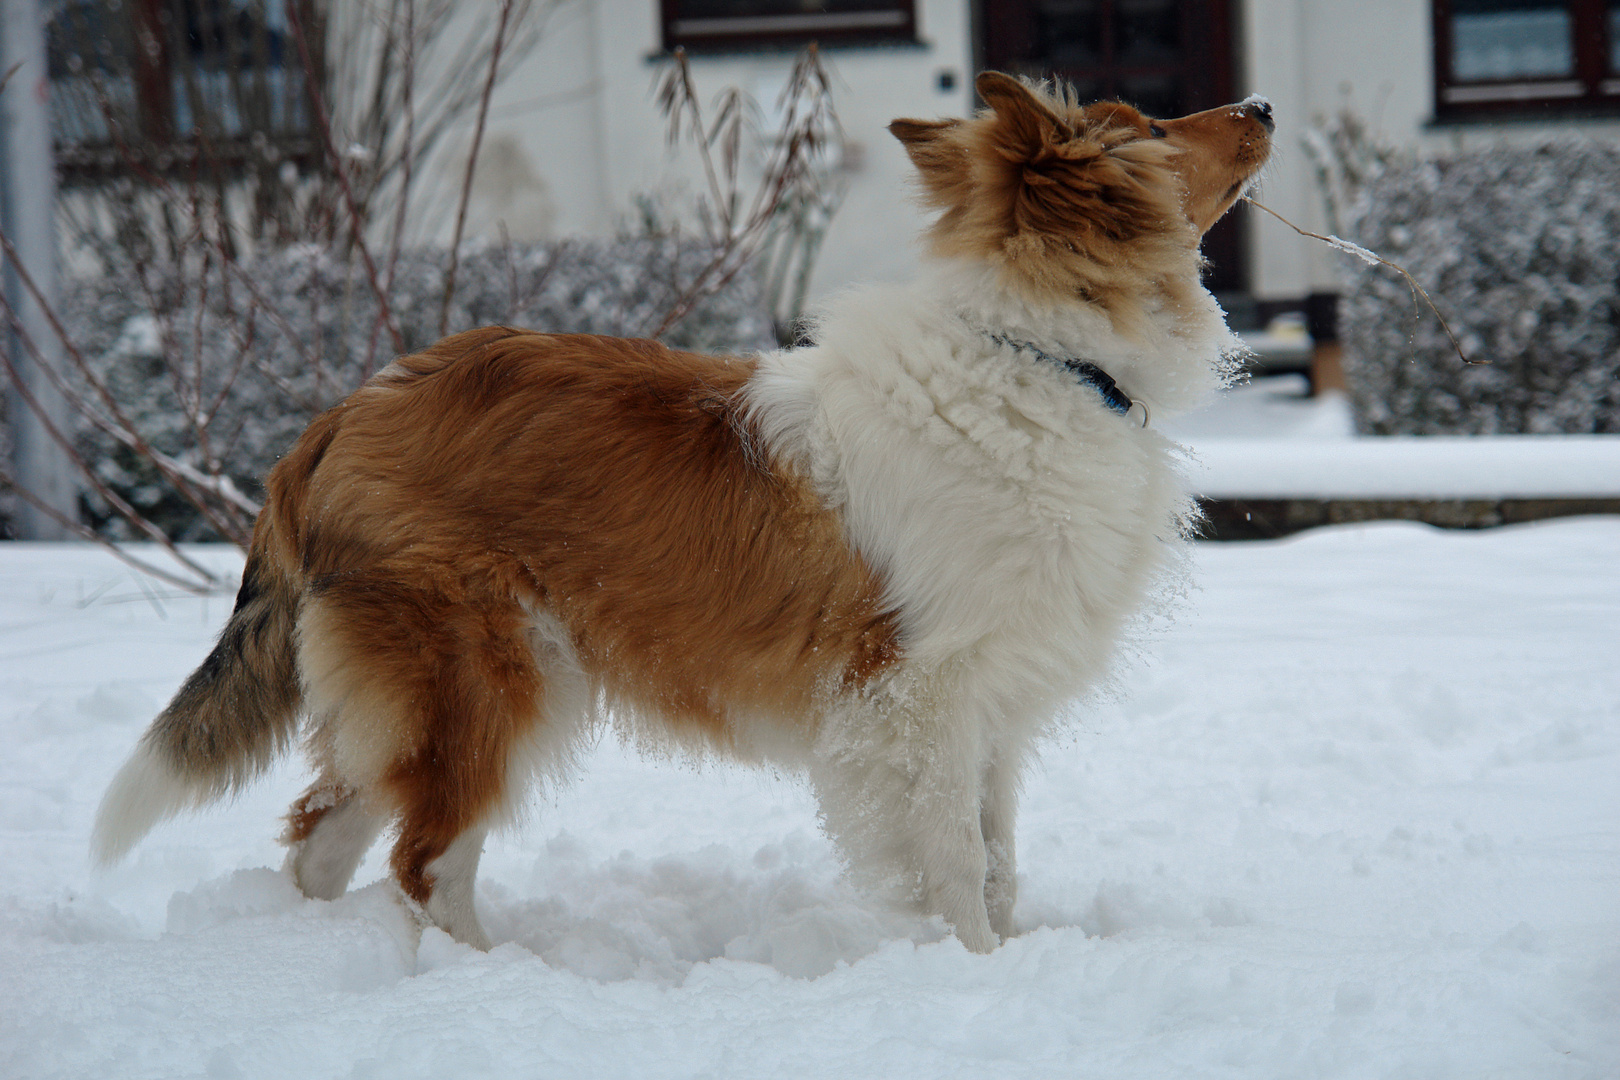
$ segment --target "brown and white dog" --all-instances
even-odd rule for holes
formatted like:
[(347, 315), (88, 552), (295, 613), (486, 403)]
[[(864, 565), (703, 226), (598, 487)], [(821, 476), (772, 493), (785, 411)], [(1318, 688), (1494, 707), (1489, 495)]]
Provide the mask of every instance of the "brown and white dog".
[(403, 893), (452, 936), (484, 948), (472, 887), (486, 831), (509, 820), (535, 777), (560, 776), (599, 724), (610, 721), (644, 742), (781, 762), (809, 775), (830, 833), (856, 864), (903, 886), (924, 912), (942, 914), (967, 948), (986, 952), (1013, 929), (1015, 805), (1021, 770), (1064, 704), (1103, 681), (1122, 633), (1179, 567), (1192, 511), (1170, 444), (1145, 421), (1198, 403), (1226, 378), (1235, 343), (1200, 279), (1199, 239), (1242, 192), (1269, 154), (1270, 107), (1259, 99), (1157, 124), (1118, 102), (1079, 107), (1068, 94), (987, 72), (976, 83), (989, 108), (970, 120), (894, 121), (937, 217), (924, 281), (849, 293), (822, 315), (813, 346), (742, 359), (692, 355), (644, 341), (480, 328), (400, 359), (314, 423), (270, 474), (235, 610), (214, 649), (152, 725), (102, 801), (92, 847), (103, 864), (121, 858), (156, 822), (245, 785), (304, 728), (318, 777), (288, 815), (289, 872), (310, 897), (339, 896), (371, 842), (393, 822), (392, 871)]

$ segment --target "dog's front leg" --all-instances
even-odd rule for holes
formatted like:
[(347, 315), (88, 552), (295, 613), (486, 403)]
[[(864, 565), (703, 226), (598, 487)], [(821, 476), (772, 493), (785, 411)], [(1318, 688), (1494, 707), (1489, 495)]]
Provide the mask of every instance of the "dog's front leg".
[(885, 713), (881, 722), (839, 743), (811, 769), (825, 823), (857, 867), (880, 879), (901, 880), (925, 914), (941, 914), (967, 948), (978, 953), (990, 952), (1000, 941), (991, 926), (985, 902), (988, 861), (981, 823), (981, 778), (983, 770), (977, 747), (970, 745), (961, 730), (939, 717), (895, 714)]
[(1000, 938), (991, 926), (985, 901), (986, 889), (987, 854), (976, 813), (976, 800), (969, 800), (967, 805), (952, 808), (947, 819), (916, 835), (913, 858), (920, 870), (922, 902), (926, 913), (940, 913), (951, 926), (959, 940), (971, 951), (987, 954), (999, 944)]
[(984, 897), (991, 929), (1003, 939), (1013, 935), (1012, 913), (1017, 899), (1015, 827), (1019, 772), (1018, 765), (998, 756), (986, 770), (980, 804), (980, 824), (987, 860)]

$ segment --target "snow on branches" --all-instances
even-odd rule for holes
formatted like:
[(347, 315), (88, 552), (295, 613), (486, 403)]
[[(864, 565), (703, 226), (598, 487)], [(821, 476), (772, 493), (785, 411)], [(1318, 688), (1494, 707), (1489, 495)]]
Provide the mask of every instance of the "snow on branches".
[(1436, 318), (1415, 301), (1407, 282), (1380, 267), (1345, 259), (1347, 284), (1341, 314), (1345, 371), (1359, 429), (1371, 434), (1620, 433), (1620, 185), (1620, 145), (1584, 140), (1562, 140), (1529, 147), (1505, 145), (1434, 160), (1391, 162), (1366, 182), (1346, 229), (1359, 243), (1402, 265), (1424, 284), (1444, 311), (1468, 356), (1488, 364), (1463, 365)]
[[(89, 367), (79, 383), (102, 382), (124, 415), (102, 424), (87, 416), (79, 434), (80, 449), (102, 480), (175, 540), (242, 539), (251, 523), (260, 478), (318, 412), (340, 400), (390, 359), (394, 351), (361, 266), (310, 243), (235, 263), (117, 271), (71, 284), (62, 300), (64, 322)], [(691, 302), (690, 284), (712, 258), (703, 243), (659, 236), (528, 244), (469, 243), (463, 246), (447, 326), (451, 332), (496, 322), (551, 332), (645, 335), (660, 325), (676, 302)], [(711, 351), (770, 349), (776, 342), (770, 310), (755, 274), (739, 274), (718, 292), (698, 298), (685, 318), (661, 336), (671, 346)], [(449, 252), (437, 249), (401, 252), (388, 305), (408, 351), (437, 341)], [(103, 536), (132, 538), (131, 526), (92, 495), (87, 506)], [(203, 486), (184, 499), (169, 473)], [(119, 435), (126, 429), (137, 431), (159, 459)], [(98, 394), (83, 394), (93, 413)]]

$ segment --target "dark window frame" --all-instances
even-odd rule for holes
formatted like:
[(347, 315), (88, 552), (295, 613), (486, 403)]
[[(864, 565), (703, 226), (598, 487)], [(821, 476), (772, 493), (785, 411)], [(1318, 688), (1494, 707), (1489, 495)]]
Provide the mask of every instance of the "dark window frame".
[(867, 12), (783, 14), (762, 13), (758, 15), (717, 18), (683, 16), (681, 0), (660, 0), (660, 22), (663, 49), (668, 53), (679, 47), (694, 52), (734, 52), (800, 48), (813, 41), (828, 47), (851, 45), (909, 45), (917, 43), (916, 0), (884, 0), (884, 8)]
[(1464, 80), (1453, 76), (1452, 0), (1432, 0), (1435, 118), (1441, 122), (1535, 117), (1620, 115), (1620, 72), (1609, 71), (1608, 0), (1563, 0), (1571, 15), (1571, 41), (1574, 69), (1570, 76)]
[[(277, 162), (290, 161), (305, 171), (323, 163), (299, 53), (289, 34), (272, 28), (268, 18), (251, 25), (239, 21), (256, 6), (280, 8), (279, 0), (124, 0), (116, 5), (92, 1), (59, 9), (72, 38), (52, 43), (52, 80), (79, 77), (83, 84), (71, 98), (83, 114), (66, 123), (75, 133), (54, 132), (56, 163), (61, 181), (68, 186), (133, 174), (192, 175), (200, 161), (230, 176), (261, 167), (272, 150)], [(304, 23), (315, 70), (325, 73), (323, 14), (317, 0), (295, 0)], [(257, 113), (279, 118), (268, 124), (252, 123)], [(79, 67), (59, 71), (72, 52)], [(53, 84), (58, 109), (68, 98)], [(119, 27), (102, 24), (107, 19), (128, 20)], [(99, 39), (81, 36), (99, 29), (106, 32)], [(87, 105), (86, 92), (101, 100)]]

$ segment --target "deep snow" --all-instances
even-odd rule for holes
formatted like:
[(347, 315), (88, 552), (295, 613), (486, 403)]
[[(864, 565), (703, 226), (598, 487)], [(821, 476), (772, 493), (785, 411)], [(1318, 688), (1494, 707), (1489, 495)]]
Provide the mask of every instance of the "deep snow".
[(1620, 1072), (1620, 670), (1620, 519), (1595, 517), (1473, 534), (1388, 523), (1315, 532), (1278, 542), (1200, 546), (1201, 590), (1125, 676), (1125, 696), (1078, 711), (1028, 781), (1021, 823), (1021, 935), (987, 958), (968, 954), (938, 926), (887, 911), (842, 882), (805, 790), (793, 780), (711, 763), (643, 762), (608, 739), (591, 754), (582, 780), (539, 805), (529, 825), (489, 845), (478, 900), (497, 947), (485, 956), (413, 926), (370, 857), (350, 895), (332, 904), (302, 900), (281, 873), (276, 818), (304, 781), (291, 762), (236, 802), (159, 828), (121, 869), (96, 875), (85, 859), (90, 819), (101, 790), (157, 707), (203, 653), (230, 600), (165, 597), (96, 549), (0, 544), (0, 856), (0, 1075), (8, 1077), (697, 1077), (1611, 1077)]

